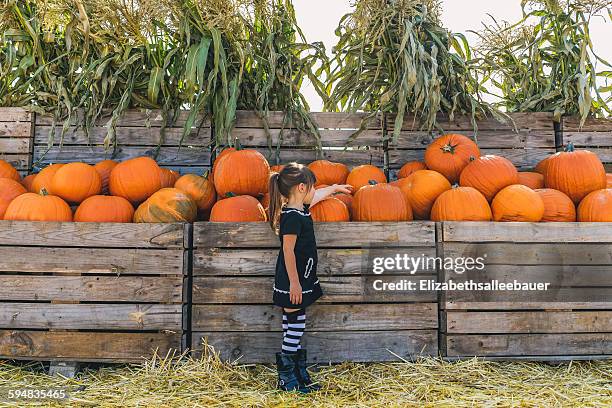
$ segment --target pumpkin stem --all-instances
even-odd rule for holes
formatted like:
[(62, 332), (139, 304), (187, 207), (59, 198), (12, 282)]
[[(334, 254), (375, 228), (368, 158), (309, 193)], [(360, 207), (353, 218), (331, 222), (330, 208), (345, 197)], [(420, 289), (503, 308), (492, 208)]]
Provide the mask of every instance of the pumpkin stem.
[(45, 189), (44, 187), (40, 189), (39, 194), (42, 196), (48, 196), (49, 194), (46, 188)]
[(441, 147), (442, 152), (447, 153), (449, 153), (454, 154), (456, 145), (455, 147), (449, 143)]
[(369, 185), (374, 185), (378, 184), (378, 182), (374, 180), (370, 180), (368, 181)]
[(471, 162), (476, 160), (476, 158), (472, 155), (470, 155), (469, 160)]
[(237, 136), (234, 140), (234, 144), (235, 148), (237, 151), (242, 150), (242, 147), (240, 141), (238, 137)]
[(574, 152), (575, 150), (573, 143), (574, 142), (569, 142), (566, 146), (564, 150), (566, 152)]
[(229, 192), (225, 194), (226, 198), (236, 197), (236, 193), (235, 195), (233, 192)]

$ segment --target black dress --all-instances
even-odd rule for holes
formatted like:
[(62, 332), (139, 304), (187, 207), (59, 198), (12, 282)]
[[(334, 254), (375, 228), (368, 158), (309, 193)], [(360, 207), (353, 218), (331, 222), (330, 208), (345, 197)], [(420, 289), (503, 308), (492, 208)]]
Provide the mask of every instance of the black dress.
[[(323, 295), (316, 272), (318, 259), (313, 223), (308, 207), (306, 204), (303, 211), (297, 209), (284, 207), (281, 211), (279, 230), (279, 235), (281, 247), (277, 260), (273, 293), (273, 301), (275, 305), (287, 308), (305, 308), (313, 303)], [(298, 275), (302, 289), (302, 303), (297, 305), (290, 302), (290, 284), (283, 253), (283, 235), (298, 235), (294, 250)]]

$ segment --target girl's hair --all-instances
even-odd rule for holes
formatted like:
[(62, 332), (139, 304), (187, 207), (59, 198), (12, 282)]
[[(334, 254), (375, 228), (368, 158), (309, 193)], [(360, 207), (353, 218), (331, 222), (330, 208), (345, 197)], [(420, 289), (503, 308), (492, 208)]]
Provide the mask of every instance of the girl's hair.
[(306, 166), (296, 163), (289, 163), (278, 173), (273, 173), (270, 178), (269, 183), (269, 191), (270, 199), (268, 216), (271, 227), (275, 232), (278, 231), (278, 226), (283, 198), (288, 199), (292, 189), (300, 184), (304, 183), (309, 189), (316, 184), (316, 178), (313, 172)]

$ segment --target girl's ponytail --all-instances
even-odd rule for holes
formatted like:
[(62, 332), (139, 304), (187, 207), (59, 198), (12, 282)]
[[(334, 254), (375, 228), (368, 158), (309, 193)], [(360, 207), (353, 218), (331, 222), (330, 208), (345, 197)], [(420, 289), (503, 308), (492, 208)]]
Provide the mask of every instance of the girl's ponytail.
[(269, 185), (269, 193), (270, 199), (268, 211), (268, 216), (270, 225), (273, 231), (277, 234), (280, 213), (282, 204), (282, 195), (280, 191), (279, 184), (280, 173), (274, 173), (270, 176)]

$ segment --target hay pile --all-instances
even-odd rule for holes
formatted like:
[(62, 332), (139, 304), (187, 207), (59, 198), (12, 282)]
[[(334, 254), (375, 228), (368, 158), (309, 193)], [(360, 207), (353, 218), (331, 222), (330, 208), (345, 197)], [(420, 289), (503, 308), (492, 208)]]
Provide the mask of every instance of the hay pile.
[[(534, 363), (501, 363), (473, 360), (450, 363), (435, 359), (425, 359), (412, 363), (363, 364), (344, 364), (320, 367), (315, 378), (324, 386), (322, 391), (306, 396), (276, 392), (275, 387), (275, 373), (272, 368), (260, 365), (241, 366), (224, 363), (211, 354), (199, 360), (154, 359), (142, 365), (107, 367), (82, 372), (74, 380), (48, 376), (41, 371), (39, 365), (19, 366), (0, 361), (0, 388), (20, 386), (41, 387), (68, 387), (73, 395), (69, 406), (209, 407), (213, 406), (234, 407), (299, 407), (307, 404), (319, 407), (373, 407), (450, 406), (454, 407), (493, 406), (547, 407), (558, 406), (576, 407), (580, 406), (599, 407), (612, 407), (612, 362), (573, 363), (557, 366)], [(17, 406), (25, 406), (21, 401)]]

